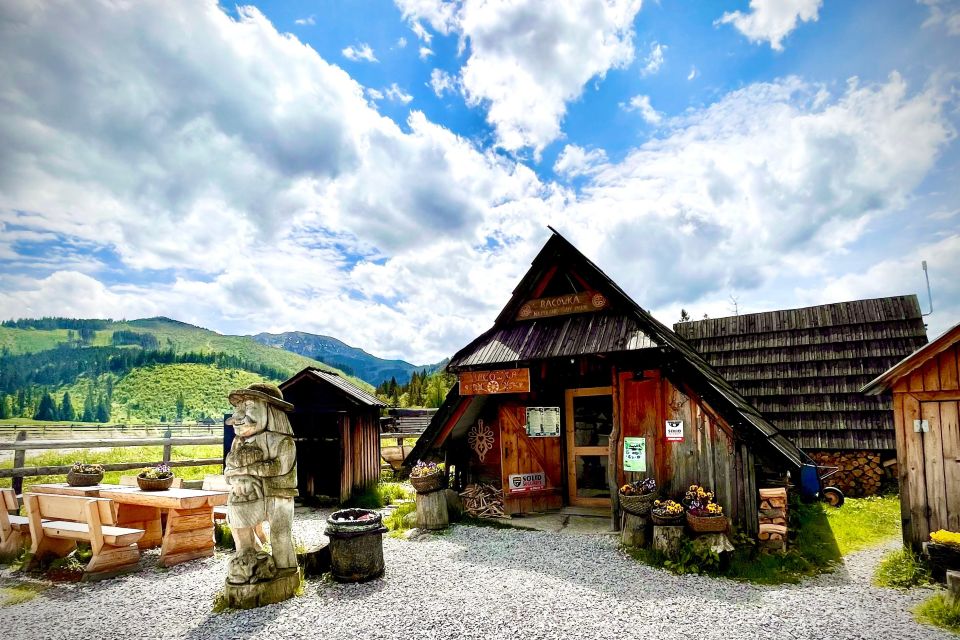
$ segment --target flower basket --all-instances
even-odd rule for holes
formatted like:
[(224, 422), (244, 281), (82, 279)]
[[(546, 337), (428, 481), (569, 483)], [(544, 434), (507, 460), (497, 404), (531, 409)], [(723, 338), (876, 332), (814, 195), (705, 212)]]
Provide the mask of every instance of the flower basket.
[(172, 485), (174, 477), (171, 473), (168, 477), (156, 479), (147, 478), (142, 475), (137, 475), (137, 481), (139, 488), (143, 491), (157, 491), (169, 489)]
[(659, 515), (654, 510), (649, 513), (654, 524), (660, 526), (681, 526), (683, 523), (683, 514), (675, 516), (667, 516)]
[(429, 493), (446, 488), (447, 482), (447, 474), (441, 470), (431, 474), (420, 476), (411, 476), (409, 479), (417, 493), (424, 494)]
[(67, 483), (69, 486), (80, 487), (85, 487), (98, 485), (102, 481), (104, 474), (103, 472), (95, 473), (82, 473), (71, 471), (67, 475)]
[(696, 516), (688, 511), (686, 514), (687, 525), (694, 533), (717, 533), (726, 531), (727, 527), (727, 519), (724, 515)]
[(622, 510), (633, 515), (644, 516), (649, 513), (656, 497), (655, 493), (643, 495), (626, 495), (619, 493), (619, 499)]

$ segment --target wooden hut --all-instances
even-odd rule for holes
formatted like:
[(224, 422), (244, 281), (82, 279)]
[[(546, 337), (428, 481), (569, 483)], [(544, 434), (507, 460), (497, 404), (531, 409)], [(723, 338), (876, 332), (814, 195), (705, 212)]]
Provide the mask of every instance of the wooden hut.
[(917, 296), (904, 295), (677, 323), (673, 328), (778, 429), (820, 464), (839, 467), (840, 472), (829, 481), (849, 495), (871, 495), (881, 490), (885, 464), (895, 460), (895, 442), (890, 395), (868, 397), (858, 393), (861, 387), (928, 341)]
[(625, 481), (654, 476), (665, 495), (680, 496), (690, 484), (700, 483), (715, 489), (717, 500), (741, 530), (754, 533), (758, 527), (757, 484), (799, 470), (803, 454), (760, 415), (688, 345), (636, 303), (602, 271), (555, 231), (534, 261), (492, 327), (454, 355), (447, 368), (459, 378), (406, 462), (409, 466), (420, 459), (444, 459), (454, 469), (457, 488), (480, 481), (501, 488), (504, 511), (513, 514), (565, 507), (594, 507), (618, 513), (617, 487)]
[(904, 542), (918, 551), (931, 532), (941, 529), (960, 532), (960, 425), (957, 418), (960, 413), (960, 323), (930, 343), (914, 352), (864, 387), (863, 393), (876, 395), (892, 390)]
[(309, 367), (304, 369), (280, 385), (285, 399), (295, 406), (289, 417), (297, 445), (299, 493), (302, 497), (323, 496), (343, 502), (349, 499), (354, 491), (370, 488), (378, 482), (380, 471), (380, 410), (387, 405), (373, 395), (333, 373)]

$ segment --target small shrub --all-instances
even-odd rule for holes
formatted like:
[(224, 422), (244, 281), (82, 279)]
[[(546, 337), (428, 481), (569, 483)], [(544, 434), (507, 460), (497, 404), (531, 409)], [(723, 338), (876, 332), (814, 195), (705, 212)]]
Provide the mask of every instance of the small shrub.
[(955, 633), (960, 633), (960, 601), (955, 601), (947, 594), (939, 593), (917, 606), (914, 610), (915, 617), (922, 622), (946, 629)]
[(394, 482), (382, 482), (378, 485), (377, 490), (382, 502), (386, 505), (401, 500), (407, 500), (413, 498), (413, 491), (409, 486), (402, 483)]
[(216, 524), (214, 530), (215, 544), (221, 548), (230, 549), (235, 549), (236, 545), (229, 524), (224, 522)]
[(692, 541), (688, 538), (683, 538), (676, 553), (671, 555), (664, 561), (663, 566), (675, 574), (704, 573), (711, 573), (717, 571), (720, 566), (720, 559), (719, 554), (698, 541)]
[(877, 586), (900, 589), (908, 589), (930, 583), (930, 572), (923, 560), (908, 549), (900, 549), (885, 556), (875, 573), (874, 582)]
[(215, 594), (212, 607), (212, 612), (217, 614), (225, 612), (229, 610), (227, 599), (224, 591), (220, 590)]
[(352, 508), (375, 509), (383, 508), (384, 504), (377, 487), (372, 488), (366, 489), (361, 492), (354, 492), (350, 499), (344, 503), (344, 507)]
[(407, 523), (406, 516), (416, 511), (416, 507), (415, 503), (402, 503), (394, 509), (384, 518), (383, 522), (395, 537), (407, 529), (410, 528)]

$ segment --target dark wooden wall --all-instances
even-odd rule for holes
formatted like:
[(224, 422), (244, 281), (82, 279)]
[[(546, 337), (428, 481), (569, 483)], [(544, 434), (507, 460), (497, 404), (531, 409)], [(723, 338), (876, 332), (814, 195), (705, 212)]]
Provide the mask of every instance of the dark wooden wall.
[[(960, 346), (955, 345), (933, 357), (912, 373), (899, 379), (893, 388), (897, 451), (904, 543), (916, 549), (929, 538), (930, 532), (942, 529), (960, 532), (960, 426), (957, 421), (960, 410)], [(927, 420), (929, 427), (927, 432), (914, 432), (914, 420)]]

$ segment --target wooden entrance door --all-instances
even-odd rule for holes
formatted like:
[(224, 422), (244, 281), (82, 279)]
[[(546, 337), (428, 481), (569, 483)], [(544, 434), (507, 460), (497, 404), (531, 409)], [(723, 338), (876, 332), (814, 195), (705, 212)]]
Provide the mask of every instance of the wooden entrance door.
[(565, 390), (565, 423), (567, 454), (567, 492), (569, 504), (576, 506), (610, 507), (611, 499), (607, 476), (610, 447), (610, 436), (614, 421), (612, 387), (595, 387)]

